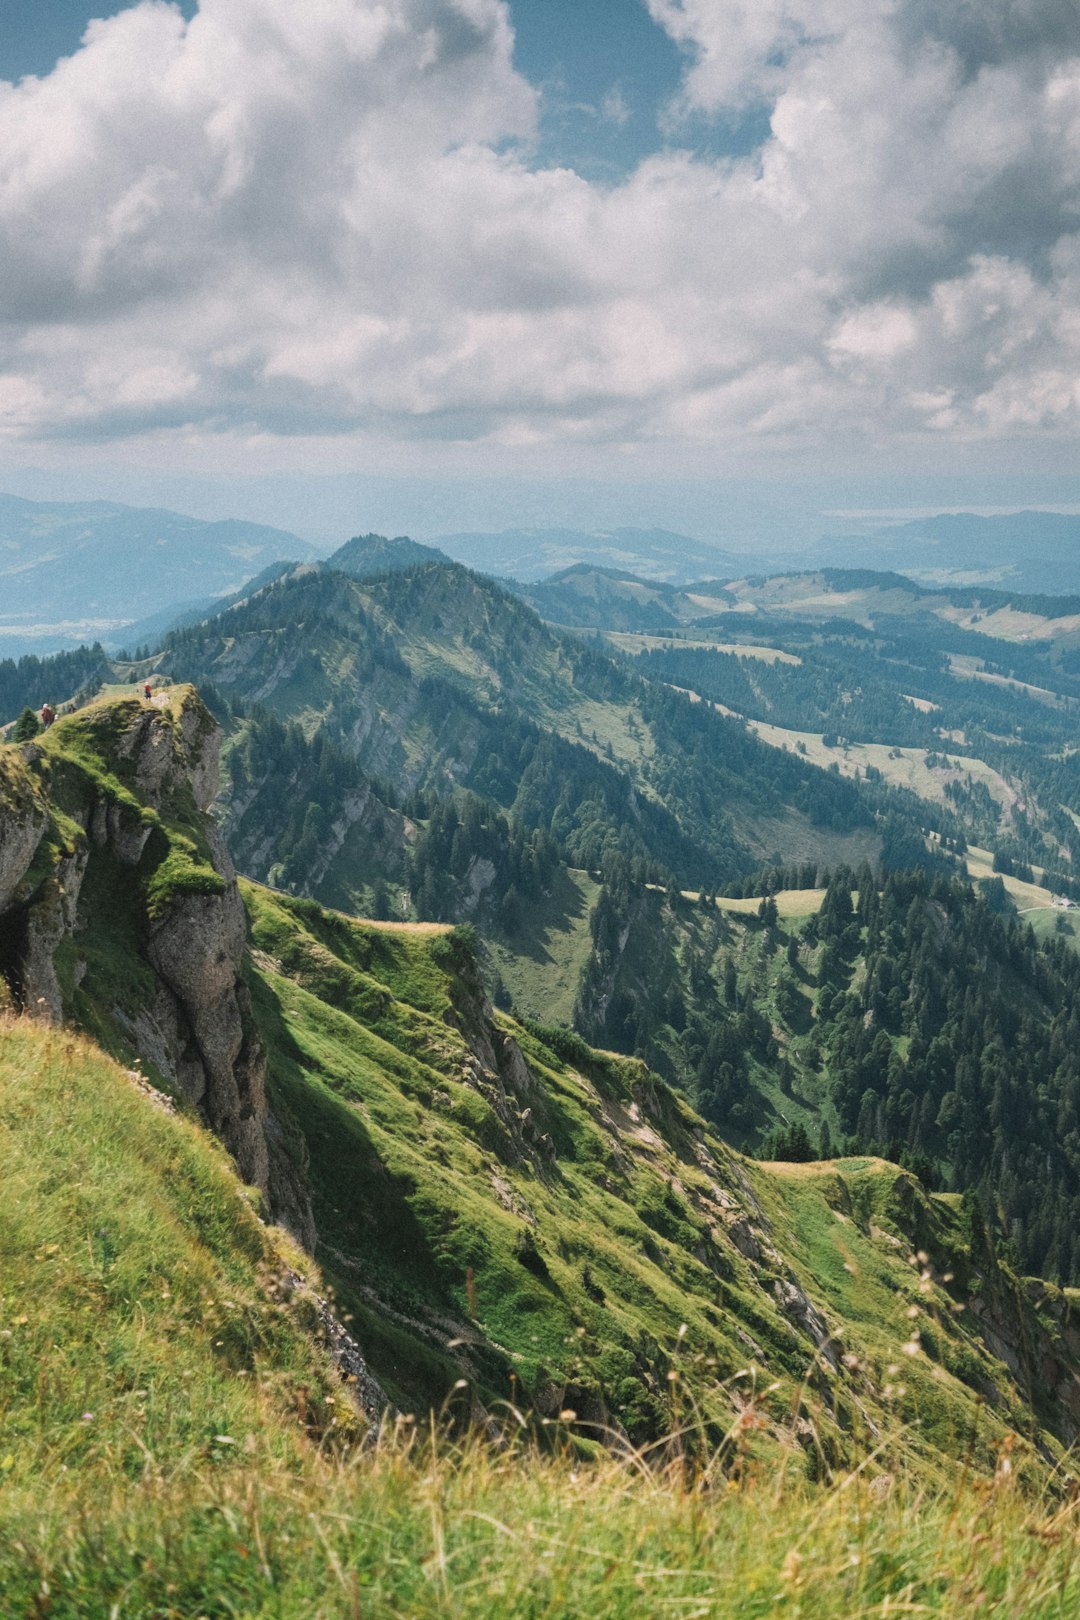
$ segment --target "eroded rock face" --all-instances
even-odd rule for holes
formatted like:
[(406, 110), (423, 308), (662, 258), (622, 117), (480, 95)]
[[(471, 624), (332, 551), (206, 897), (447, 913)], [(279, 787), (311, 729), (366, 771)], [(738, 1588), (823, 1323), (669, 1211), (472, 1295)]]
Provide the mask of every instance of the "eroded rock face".
[[(213, 869), (224, 882), (220, 893), (191, 893), (179, 888), (147, 918), (145, 955), (155, 979), (135, 1013), (108, 1008), (139, 1052), (195, 1106), (231, 1153), (244, 1180), (260, 1189), (271, 1209), (306, 1247), (314, 1245), (315, 1233), (304, 1178), (281, 1131), (269, 1117), (266, 1096), (266, 1059), (242, 976), (247, 921), (232, 862), (216, 827), (208, 820), (200, 828)], [(96, 923), (79, 904), (87, 866), (100, 856), (111, 857), (135, 884), (158, 818), (165, 826), (178, 806), (207, 811), (218, 789), (220, 731), (193, 693), (173, 703), (169, 712), (128, 703), (118, 711), (125, 722), (118, 731), (102, 727), (102, 750), (144, 809), (119, 793), (104, 791), (87, 775), (85, 802), (69, 807), (70, 817), (86, 836), (65, 853), (54, 837), (53, 866), (31, 895), (24, 881), (50, 825), (48, 806), (33, 779), (15, 780), (0, 804), (0, 943), (7, 928), (10, 962), (0, 952), (0, 964), (17, 986), (16, 1001), (29, 1014), (60, 1022), (65, 1012), (58, 947)]]
[(133, 722), (114, 743), (118, 759), (130, 761), (134, 768), (136, 794), (145, 803), (160, 810), (169, 797), (183, 784), (190, 786), (197, 807), (205, 812), (213, 801), (218, 786), (220, 734), (216, 724), (200, 702), (183, 703), (178, 716), (164, 715), (159, 709), (137, 710)]
[(777, 1279), (774, 1285), (774, 1294), (782, 1312), (811, 1339), (831, 1365), (836, 1366), (837, 1354), (828, 1325), (821, 1313), (811, 1302), (801, 1288), (794, 1282), (788, 1279)]
[(116, 804), (101, 800), (94, 806), (87, 828), (89, 835), (97, 847), (110, 846), (122, 866), (138, 867), (152, 828), (127, 809)]
[(29, 869), (48, 824), (48, 817), (44, 805), (29, 787), (21, 784), (10, 788), (10, 801), (0, 816), (0, 915), (6, 910)]
[[(265, 1058), (251, 1019), (249, 998), (239, 978), (246, 926), (244, 910), (234, 879), (221, 895), (190, 895), (175, 899), (154, 926), (147, 948), (151, 965), (176, 998), (190, 1032), (201, 1072), (196, 1101), (214, 1130), (228, 1146), (246, 1180), (266, 1191), (268, 1168), (265, 1134)], [(173, 1078), (187, 1088), (198, 1071), (188, 1058), (187, 1064), (178, 1064)]]
[(44, 895), (29, 912), (25, 953), (22, 959), (22, 990), (26, 1011), (55, 1023), (63, 1020), (63, 994), (54, 963), (56, 949), (75, 927), (80, 891), (88, 860), (87, 849), (82, 847), (59, 863), (54, 881), (46, 887)]

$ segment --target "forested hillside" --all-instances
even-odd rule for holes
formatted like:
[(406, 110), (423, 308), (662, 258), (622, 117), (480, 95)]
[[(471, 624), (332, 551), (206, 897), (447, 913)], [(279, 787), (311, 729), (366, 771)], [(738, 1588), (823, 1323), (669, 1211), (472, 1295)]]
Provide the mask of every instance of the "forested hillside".
[(889, 795), (857, 790), (795, 759), (779, 759), (740, 725), (657, 682), (649, 682), (602, 650), (551, 630), (505, 590), (454, 565), (432, 564), (360, 582), (330, 571), (303, 570), (258, 592), (223, 618), (172, 635), (156, 665), (160, 672), (209, 684), (231, 703), (262, 708), (334, 743), (400, 798), (468, 790), (556, 841), (562, 859), (573, 866), (599, 868), (616, 852), (639, 863), (642, 873), (688, 885), (720, 885), (753, 869), (768, 846), (839, 852), (849, 836), (849, 856), (872, 848), (876, 811)]
[(592, 918), (592, 947), (579, 991), (576, 1023), (593, 1041), (643, 1055), (654, 1068), (682, 1086), (729, 1140), (762, 1144), (765, 1153), (805, 1160), (844, 1151), (871, 1151), (915, 1167), (929, 1185), (967, 1190), (999, 1218), (1024, 1268), (1069, 1280), (1080, 1276), (1078, 1147), (1080, 961), (1068, 936), (1053, 935), (1041, 946), (1023, 920), (995, 911), (993, 892), (978, 896), (966, 882), (920, 870), (874, 879), (868, 868), (840, 872), (815, 893), (813, 871), (776, 874), (802, 883), (740, 911), (721, 910), (708, 895), (699, 904), (638, 890), (624, 875), (606, 884)]

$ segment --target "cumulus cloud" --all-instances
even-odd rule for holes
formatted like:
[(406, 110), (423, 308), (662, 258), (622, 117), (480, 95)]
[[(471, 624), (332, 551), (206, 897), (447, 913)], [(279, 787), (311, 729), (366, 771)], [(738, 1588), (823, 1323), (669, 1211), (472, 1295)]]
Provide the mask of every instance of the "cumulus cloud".
[(753, 105), (768, 111), (769, 137), (748, 157), (709, 160), (685, 149), (660, 151), (615, 188), (529, 162), (536, 94), (514, 67), (511, 13), (500, 0), (204, 0), (190, 23), (165, 0), (146, 0), (89, 29), (81, 49), (46, 77), (0, 87), (0, 431), (12, 436), (116, 436), (191, 424), (280, 434), (423, 433), (510, 443), (673, 440), (726, 444), (745, 436), (1074, 433), (1080, 416), (1080, 32), (1073, 0), (687, 0), (646, 0), (651, 13), (687, 53), (681, 112), (720, 119)]

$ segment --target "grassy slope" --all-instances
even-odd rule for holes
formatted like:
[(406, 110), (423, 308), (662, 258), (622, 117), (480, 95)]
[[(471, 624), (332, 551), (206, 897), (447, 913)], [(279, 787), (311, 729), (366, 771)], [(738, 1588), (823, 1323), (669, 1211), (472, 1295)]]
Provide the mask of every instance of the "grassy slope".
[[(439, 1399), (457, 1377), (478, 1389), (488, 1404), (523, 1393), (551, 1413), (567, 1402), (593, 1423), (615, 1413), (641, 1438), (662, 1431), (673, 1419), (667, 1376), (674, 1355), (685, 1358), (704, 1417), (726, 1428), (734, 1403), (724, 1382), (754, 1359), (774, 1387), (764, 1406), (774, 1436), (790, 1421), (791, 1402), (810, 1371), (814, 1425), (825, 1457), (850, 1455), (862, 1411), (863, 1435), (888, 1419), (887, 1368), (911, 1336), (907, 1307), (922, 1300), (910, 1252), (931, 1231), (945, 1270), (966, 1268), (961, 1238), (944, 1205), (928, 1204), (910, 1177), (883, 1164), (836, 1166), (816, 1182), (747, 1166), (705, 1131), (688, 1107), (633, 1061), (591, 1056), (570, 1061), (506, 1019), (534, 1071), (531, 1091), (502, 1098), (490, 1079), (478, 1077), (465, 1034), (477, 1016), (470, 968), (453, 941), (360, 925), (249, 885), (246, 890), (260, 970), (256, 1001), (271, 1050), (271, 1085), (306, 1137), (323, 1262), (380, 1377), (409, 1405)], [(935, 1362), (913, 1358), (905, 1381), (933, 1422), (901, 1446), (912, 1456), (955, 1455), (959, 1435), (970, 1436), (977, 1405), (970, 1380), (995, 1393), (998, 1411), (984, 1422), (982, 1447), (1024, 1416), (1016, 1384), (983, 1348), (976, 1323), (934, 1284)], [(780, 1308), (774, 1283), (794, 1275), (863, 1368), (828, 1390), (814, 1369), (813, 1344)], [(760, 1251), (748, 1259), (732, 1239), (731, 1224), (749, 1220)], [(747, 935), (747, 975), (768, 974), (773, 960)], [(869, 1283), (854, 1294), (845, 1256)], [(838, 1198), (854, 1212), (844, 1221), (832, 1214)], [(551, 1139), (555, 1160), (538, 1145), (539, 1132)], [(790, 1117), (799, 1104), (776, 1094)]]
[(726, 587), (749, 614), (762, 611), (812, 620), (841, 616), (871, 626), (875, 617), (882, 614), (933, 618), (1007, 641), (1054, 640), (1073, 641), (1080, 626), (1076, 616), (1051, 617), (1008, 606), (989, 610), (976, 604), (960, 606), (946, 596), (922, 591), (918, 584), (906, 589), (888, 585), (856, 585), (845, 588), (828, 584), (821, 573), (730, 582)]
[(260, 1224), (222, 1149), (198, 1127), (157, 1107), (112, 1061), (80, 1037), (8, 1017), (0, 1021), (0, 1246), (5, 1259), (0, 1291), (0, 1448), (5, 1494), (17, 1502), (55, 1484), (65, 1469), (100, 1469), (117, 1481), (188, 1472), (237, 1450), (295, 1463), (305, 1447), (302, 1412), (317, 1432), (333, 1420), (335, 1377), (301, 1323), (274, 1295), (287, 1267), (307, 1266), (285, 1239)]
[(767, 645), (725, 642), (702, 632), (696, 633), (685, 631), (680, 634), (661, 636), (638, 632), (603, 631), (603, 638), (609, 645), (632, 656), (647, 650), (678, 648), (682, 650), (712, 650), (724, 653), (735, 653), (744, 658), (755, 658), (770, 664), (779, 662), (791, 666), (799, 666), (803, 660), (795, 654)]
[(509, 1449), (500, 1456), (477, 1445), (408, 1445), (403, 1439), (341, 1466), (316, 1458), (296, 1477), (246, 1466), (218, 1476), (208, 1469), (185, 1486), (95, 1497), (76, 1479), (38, 1512), (8, 1511), (0, 1554), (0, 1579), (13, 1613), (64, 1619), (243, 1615), (244, 1620), (385, 1620), (404, 1614), (419, 1620), (649, 1620), (667, 1613), (709, 1620), (755, 1620), (786, 1613), (804, 1620), (874, 1620), (912, 1614), (964, 1620), (1064, 1620), (1080, 1603), (1079, 1543), (1074, 1508), (1021, 1495), (1004, 1471), (989, 1489), (963, 1479), (941, 1495), (856, 1475), (818, 1493), (792, 1483), (786, 1473), (744, 1469), (741, 1484), (718, 1492), (677, 1468), (651, 1476), (637, 1465), (608, 1460), (596, 1466)]
[(997, 772), (977, 758), (958, 755), (946, 749), (939, 750), (939, 757), (949, 756), (950, 766), (930, 766), (926, 762), (927, 749), (845, 741), (833, 747), (826, 746), (821, 734), (797, 731), (750, 720), (750, 729), (763, 741), (774, 747), (791, 751), (801, 751), (810, 763), (827, 768), (835, 763), (843, 776), (865, 775), (867, 767), (874, 766), (889, 785), (910, 790), (931, 803), (946, 804), (945, 784), (969, 779), (973, 782), (985, 784), (989, 793), (999, 804), (1008, 805), (1014, 801), (1015, 793)]
[[(670, 1417), (684, 1432), (651, 1457), (582, 1459), (562, 1425), (542, 1451), (526, 1439), (495, 1452), (476, 1440), (418, 1439), (409, 1425), (388, 1431), (374, 1452), (312, 1443), (345, 1411), (299, 1318), (279, 1305), (267, 1283), (297, 1258), (256, 1221), (220, 1151), (193, 1125), (164, 1113), (80, 1038), (10, 1019), (0, 1027), (0, 1231), (5, 1259), (0, 1331), (0, 1575), (5, 1614), (65, 1620), (197, 1615), (299, 1620), (391, 1615), (646, 1618), (661, 1612), (742, 1618), (788, 1612), (813, 1620), (901, 1614), (1054, 1617), (1073, 1612), (1080, 1597), (1074, 1508), (1015, 1486), (1031, 1452), (987, 1419), (981, 1445), (974, 1402), (954, 1400), (949, 1376), (931, 1359), (896, 1349), (945, 1308), (943, 1292), (910, 1269), (895, 1248), (896, 1172), (871, 1160), (823, 1167), (752, 1167), (752, 1191), (793, 1251), (818, 1271), (820, 1295), (845, 1300), (857, 1363), (806, 1385), (801, 1402), (769, 1389), (767, 1373), (737, 1379), (739, 1415), (713, 1451), (689, 1400), (702, 1375), (692, 1334), (671, 1355)], [(826, 1435), (828, 1406), (843, 1404), (863, 1466), (811, 1489), (796, 1440), (810, 1424)], [(914, 1419), (979, 1464), (1005, 1458), (991, 1486), (949, 1473), (907, 1427)], [(390, 970), (434, 1006), (438, 985), (418, 958), (394, 954)], [(790, 1439), (761, 1451), (762, 1424)]]
[(557, 868), (550, 893), (531, 908), (511, 941), (488, 942), (489, 955), (520, 1013), (545, 1022), (570, 1024), (582, 973), (591, 948), (590, 920), (602, 887), (588, 872)]

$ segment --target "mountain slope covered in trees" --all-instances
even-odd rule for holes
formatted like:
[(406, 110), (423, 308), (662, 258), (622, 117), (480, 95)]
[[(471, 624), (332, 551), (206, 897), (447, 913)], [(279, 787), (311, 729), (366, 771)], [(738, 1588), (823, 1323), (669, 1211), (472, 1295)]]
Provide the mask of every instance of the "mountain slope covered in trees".
[(658, 682), (643, 682), (631, 669), (574, 637), (558, 636), (504, 590), (453, 565), (435, 564), (360, 582), (333, 572), (305, 570), (269, 586), (226, 617), (171, 636), (157, 665), (163, 673), (210, 683), (228, 700), (266, 708), (349, 751), (365, 771), (401, 795), (469, 790), (556, 838), (563, 858), (579, 866), (602, 867), (605, 851), (618, 850), (690, 884), (720, 884), (754, 868), (764, 853), (826, 852), (855, 858), (874, 849), (876, 815), (901, 800), (847, 783), (762, 747), (742, 726)]

